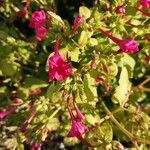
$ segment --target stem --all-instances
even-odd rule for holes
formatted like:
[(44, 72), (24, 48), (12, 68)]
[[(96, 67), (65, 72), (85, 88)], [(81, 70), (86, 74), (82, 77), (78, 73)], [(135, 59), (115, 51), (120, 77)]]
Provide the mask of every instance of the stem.
[[(131, 139), (132, 142), (135, 146), (136, 143), (134, 142), (141, 143), (150, 144), (150, 140), (145, 139), (141, 139), (136, 137), (133, 135), (120, 124), (113, 115), (107, 107), (104, 102), (102, 102), (102, 106), (103, 106), (106, 112), (110, 117), (111, 121), (114, 122), (114, 123), (127, 137)], [(137, 150), (138, 150), (137, 145), (136, 146)]]
[(135, 6), (133, 7), (132, 8), (142, 13), (146, 16), (150, 17), (150, 13), (144, 11)]
[(97, 30), (107, 37), (117, 44), (121, 41), (121, 40), (113, 36), (106, 31), (105, 31), (100, 28)]
[(58, 113), (61, 108), (62, 107), (58, 107), (49, 118), (50, 119), (51, 119)]

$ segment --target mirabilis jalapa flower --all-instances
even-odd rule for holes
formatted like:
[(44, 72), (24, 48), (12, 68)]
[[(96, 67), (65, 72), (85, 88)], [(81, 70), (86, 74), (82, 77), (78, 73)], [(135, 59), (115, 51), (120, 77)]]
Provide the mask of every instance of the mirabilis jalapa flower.
[(49, 67), (49, 81), (56, 80), (60, 81), (68, 79), (66, 78), (72, 75), (72, 69), (69, 63), (65, 61), (59, 53), (60, 44), (58, 39), (57, 41), (56, 39), (56, 42), (54, 50), (54, 55), (52, 56), (48, 59)]
[(29, 27), (34, 28), (36, 33), (36, 38), (39, 42), (40, 41), (44, 40), (46, 36), (48, 31), (45, 27), (47, 20), (46, 21), (46, 16), (44, 10), (39, 10), (41, 11), (34, 11), (36, 12), (32, 13), (32, 17), (30, 22)]
[(71, 119), (72, 125), (72, 126), (67, 136), (70, 137), (76, 137), (80, 140), (83, 140), (82, 135), (87, 132), (89, 131), (88, 127), (83, 124), (83, 119), (81, 119), (77, 114), (77, 118), (75, 117), (70, 107), (67, 105), (69, 114)]
[(139, 51), (138, 44), (136, 41), (130, 38), (122, 40), (113, 36), (107, 32), (103, 30), (100, 28), (98, 29), (99, 31), (100, 32), (107, 37), (117, 44), (120, 48), (121, 49), (117, 52), (123, 52), (132, 54), (138, 52)]
[(145, 8), (150, 8), (150, 0), (140, 0), (140, 4)]

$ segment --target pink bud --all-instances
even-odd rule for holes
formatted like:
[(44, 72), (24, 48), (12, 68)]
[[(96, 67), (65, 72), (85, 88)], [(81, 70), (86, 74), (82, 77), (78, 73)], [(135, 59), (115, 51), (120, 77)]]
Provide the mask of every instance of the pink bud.
[(117, 14), (121, 14), (121, 15), (125, 14), (125, 7), (123, 6), (119, 6), (117, 7), (116, 7), (115, 11)]
[(122, 40), (113, 36), (107, 32), (103, 30), (100, 28), (99, 27), (99, 32), (100, 32), (107, 37), (117, 44), (120, 48), (121, 49), (117, 52), (123, 52), (132, 54), (138, 52), (139, 51), (138, 44), (135, 40), (129, 38), (127, 39)]
[(74, 20), (73, 29), (73, 33), (75, 33), (79, 27), (81, 27), (83, 23), (83, 17), (79, 16), (76, 16)]
[(19, 16), (17, 17), (24, 18), (30, 5), (30, 0), (27, 0), (26, 5), (19, 11), (17, 15)]
[(32, 96), (41, 94), (43, 91), (41, 88), (38, 88), (33, 91), (30, 91), (29, 96)]
[(150, 0), (140, 0), (140, 4), (145, 8), (150, 8)]
[(59, 53), (58, 51), (59, 49), (59, 41), (57, 40), (55, 47), (55, 52), (53, 56), (49, 58), (49, 81), (51, 81), (55, 79), (60, 81), (68, 79), (66, 78), (72, 75), (72, 69), (69, 63), (66, 62)]
[(15, 99), (11, 101), (10, 105), (13, 106), (18, 106), (22, 104), (23, 104), (23, 100), (19, 98), (15, 98)]
[(23, 9), (18, 12), (17, 15), (18, 17), (23, 18), (26, 16), (27, 10), (23, 8)]
[(0, 119), (3, 119), (9, 115), (16, 112), (16, 110), (14, 109), (9, 109), (11, 110), (7, 110), (3, 112), (0, 112)]

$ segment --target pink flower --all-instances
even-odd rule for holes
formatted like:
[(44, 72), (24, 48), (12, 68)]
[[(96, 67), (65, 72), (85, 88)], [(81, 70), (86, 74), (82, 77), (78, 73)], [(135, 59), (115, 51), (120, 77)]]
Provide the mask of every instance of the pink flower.
[(74, 20), (73, 28), (73, 32), (74, 34), (81, 25), (82, 27), (83, 21), (83, 17), (79, 16), (76, 16)]
[(48, 32), (48, 31), (45, 27), (41, 26), (41, 27), (36, 28), (36, 38), (39, 42), (40, 41), (44, 40)]
[(16, 110), (14, 109), (9, 109), (11, 110), (7, 110), (3, 112), (0, 112), (0, 119), (3, 119), (9, 115), (16, 112)]
[(150, 0), (140, 0), (140, 4), (145, 8), (150, 8)]
[(34, 11), (36, 12), (32, 13), (32, 16), (29, 26), (32, 28), (38, 29), (37, 28), (45, 26), (46, 22), (46, 16), (44, 11), (42, 10), (38, 11)]
[(99, 32), (100, 32), (107, 37), (117, 44), (120, 48), (120, 50), (118, 52), (132, 53), (131, 54), (135, 53), (139, 51), (138, 44), (135, 40), (129, 38), (127, 39), (122, 40), (113, 36), (107, 32), (102, 30), (103, 29), (99, 28)]
[(19, 98), (15, 98), (15, 99), (11, 101), (10, 105), (13, 106), (18, 106), (22, 104), (23, 104), (23, 100)]
[(36, 112), (34, 110), (31, 114), (31, 115), (23, 124), (21, 128), (21, 131), (24, 132), (25, 132), (28, 126), (31, 122), (36, 114)]
[(72, 126), (67, 136), (70, 137), (76, 137), (80, 140), (83, 140), (82, 135), (87, 132), (89, 131), (88, 127), (86, 126), (80, 121), (76, 119), (69, 106), (67, 106), (68, 108), (69, 113), (71, 118), (72, 124)]
[(67, 78), (68, 77), (72, 75), (72, 69), (70, 65), (70, 64), (67, 63), (62, 57), (59, 53), (58, 50), (59, 50), (59, 46), (60, 44), (58, 39), (56, 42), (55, 48), (55, 52), (53, 56), (49, 58), (49, 81), (51, 81), (55, 79), (60, 81), (62, 80), (66, 80)]
[(32, 149), (30, 150), (41, 150), (41, 144), (37, 143), (32, 143), (30, 148)]
[(125, 7), (123, 6), (120, 6), (116, 7), (115, 12), (118, 14), (122, 14), (120, 15), (125, 14)]
[(17, 15), (19, 16), (17, 17), (24, 18), (27, 12), (28, 7), (29, 9), (30, 4), (30, 0), (27, 0), (26, 5), (19, 11)]

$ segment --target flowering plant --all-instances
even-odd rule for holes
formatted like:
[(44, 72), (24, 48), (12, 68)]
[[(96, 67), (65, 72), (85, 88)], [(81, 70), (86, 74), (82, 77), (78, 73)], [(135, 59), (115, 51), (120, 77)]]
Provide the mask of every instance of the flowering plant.
[[(131, 148), (138, 150), (145, 150), (149, 149), (150, 139), (150, 119), (149, 115), (150, 105), (149, 101), (150, 97), (150, 35), (149, 20), (150, 14), (149, 10), (150, 4), (149, 0), (116, 1), (98, 0), (92, 2), (91, 6), (85, 2), (79, 3), (79, 11), (72, 12), (69, 5), (65, 1), (57, 2), (53, 0), (29, 0), (23, 1), (4, 1), (0, 2), (0, 77), (1, 84), (0, 89), (0, 144), (7, 149), (16, 149), (20, 150), (28, 148), (32, 150), (49, 148), (50, 149), (64, 149), (74, 145), (76, 148), (91, 149), (109, 150)], [(66, 7), (67, 13), (71, 16), (67, 18), (60, 13), (62, 3)]]

